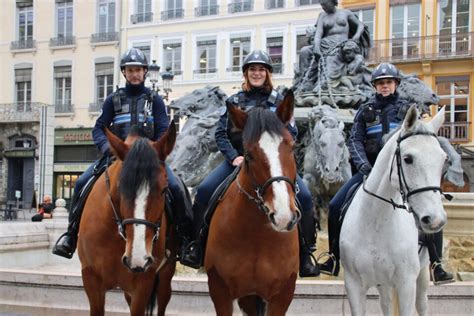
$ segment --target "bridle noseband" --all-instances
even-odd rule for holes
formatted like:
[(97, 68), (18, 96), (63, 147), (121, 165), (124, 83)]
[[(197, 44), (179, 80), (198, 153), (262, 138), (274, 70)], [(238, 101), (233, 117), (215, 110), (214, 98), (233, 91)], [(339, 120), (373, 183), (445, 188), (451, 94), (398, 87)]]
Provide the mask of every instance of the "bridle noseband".
[[(244, 189), (241, 184), (237, 175), (236, 181), (239, 192), (244, 193), (248, 199), (252, 201), (256, 204), (258, 209), (264, 213), (269, 219), (269, 220), (273, 222), (272, 215), (269, 210), (267, 206), (265, 206), (265, 202), (263, 197), (267, 188), (274, 182), (278, 182), (283, 181), (288, 183), (291, 187), (296, 196), (300, 190), (298, 185), (296, 181), (292, 180), (288, 177), (284, 176), (278, 176), (272, 177), (266, 180), (263, 185), (257, 185), (255, 179), (252, 173), (252, 184), (256, 197), (253, 196)], [(298, 207), (296, 210), (296, 216), (288, 225), (288, 227), (293, 227), (301, 218), (301, 212)], [(248, 154), (244, 155), (245, 160), (244, 160), (248, 167), (249, 160)]]
[(363, 190), (368, 194), (392, 205), (394, 209), (398, 208), (400, 209), (404, 209), (410, 213), (414, 211), (408, 206), (408, 198), (413, 195), (423, 192), (428, 191), (440, 192), (448, 201), (452, 200), (452, 195), (444, 193), (440, 186), (428, 186), (419, 188), (412, 190), (408, 186), (402, 164), (402, 158), (401, 154), (400, 143), (404, 140), (412, 136), (417, 135), (423, 135), (432, 136), (437, 138), (437, 134), (430, 132), (423, 132), (421, 133), (408, 133), (402, 136), (400, 135), (397, 140), (397, 145), (394, 157), (393, 156), (390, 172), (390, 179), (393, 171), (393, 159), (396, 159), (400, 194), (402, 198), (403, 204), (398, 204), (391, 199), (389, 200), (378, 195), (366, 189), (365, 184), (367, 177), (365, 175), (363, 182)]

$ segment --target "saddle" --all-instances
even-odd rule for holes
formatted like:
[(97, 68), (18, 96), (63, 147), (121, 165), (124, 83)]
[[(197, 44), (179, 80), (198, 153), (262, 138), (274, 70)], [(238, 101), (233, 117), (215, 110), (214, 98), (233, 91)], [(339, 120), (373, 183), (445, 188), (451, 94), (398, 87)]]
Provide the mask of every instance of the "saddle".
[(341, 215), (340, 213), (339, 222), (341, 226), (345, 216), (345, 215), (355, 195), (355, 194), (359, 188), (363, 183), (363, 181), (359, 183), (354, 183), (350, 188), (343, 203), (341, 210)]

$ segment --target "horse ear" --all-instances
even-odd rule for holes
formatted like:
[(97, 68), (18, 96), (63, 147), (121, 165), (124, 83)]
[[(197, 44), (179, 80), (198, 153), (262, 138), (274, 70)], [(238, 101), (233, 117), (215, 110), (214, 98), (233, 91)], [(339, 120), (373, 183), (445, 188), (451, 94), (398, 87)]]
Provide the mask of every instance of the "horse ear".
[(154, 143), (154, 147), (158, 154), (158, 156), (161, 161), (165, 161), (167, 157), (171, 152), (172, 151), (175, 144), (177, 131), (176, 130), (176, 126), (174, 122), (174, 120), (172, 120), (166, 132), (161, 136), (159, 140)]
[(105, 133), (109, 142), (111, 151), (117, 158), (123, 161), (129, 150), (129, 146), (127, 144), (114, 134), (107, 128), (105, 128)]
[(409, 110), (408, 110), (404, 121), (403, 126), (405, 130), (411, 130), (414, 126), (418, 118), (418, 112), (415, 105), (414, 104), (410, 106)]
[(276, 111), (277, 116), (279, 117), (282, 122), (286, 125), (293, 119), (294, 105), (294, 95), (293, 90), (289, 89), (285, 96), (284, 100), (281, 102)]
[(244, 111), (239, 108), (238, 107), (231, 104), (226, 104), (227, 108), (228, 113), (229, 111), (229, 116), (232, 122), (237, 129), (242, 130), (243, 130), (247, 120), (248, 116), (248, 114)]
[(443, 107), (435, 116), (429, 123), (432, 127), (434, 132), (437, 133), (439, 129), (442, 125), (444, 123), (445, 117), (445, 106), (443, 106)]

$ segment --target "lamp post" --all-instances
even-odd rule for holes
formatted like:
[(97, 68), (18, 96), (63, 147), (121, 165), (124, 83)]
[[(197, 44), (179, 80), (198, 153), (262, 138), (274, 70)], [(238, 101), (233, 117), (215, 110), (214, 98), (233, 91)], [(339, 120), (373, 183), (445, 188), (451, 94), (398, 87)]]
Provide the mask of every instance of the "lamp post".
[[(174, 76), (171, 71), (171, 67), (167, 67), (166, 72), (161, 73), (162, 83), (162, 93), (161, 95), (164, 100), (169, 101), (169, 94), (172, 90), (172, 83)], [(160, 66), (156, 65), (156, 60), (152, 60), (152, 64), (148, 68), (148, 72), (153, 91), (156, 91), (158, 94), (161, 90), (157, 84), (159, 80), (160, 74)]]

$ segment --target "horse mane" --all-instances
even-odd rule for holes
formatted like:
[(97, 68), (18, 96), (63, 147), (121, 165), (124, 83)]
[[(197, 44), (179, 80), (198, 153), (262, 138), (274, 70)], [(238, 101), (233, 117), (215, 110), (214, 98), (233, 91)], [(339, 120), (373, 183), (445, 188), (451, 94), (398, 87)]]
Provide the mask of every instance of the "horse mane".
[[(433, 132), (429, 127), (427, 124), (425, 124), (419, 120), (417, 120), (417, 121), (409, 132), (413, 134), (413, 135), (431, 133)], [(387, 134), (383, 136), (382, 140), (383, 144), (386, 144), (392, 136), (401, 130), (403, 124), (403, 120), (398, 127)]]
[(119, 183), (120, 192), (125, 200), (132, 203), (136, 198), (136, 194), (145, 181), (150, 187), (150, 192), (156, 192), (157, 179), (160, 161), (157, 153), (153, 147), (149, 143), (148, 139), (144, 138), (138, 138), (132, 146), (123, 163)]
[(248, 112), (248, 116), (244, 131), (242, 135), (244, 143), (252, 143), (257, 141), (263, 132), (269, 132), (271, 135), (282, 136), (285, 129), (284, 125), (281, 121), (272, 111), (259, 107), (255, 107)]

